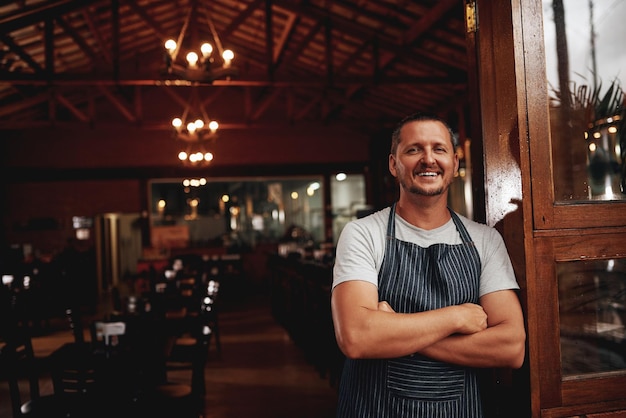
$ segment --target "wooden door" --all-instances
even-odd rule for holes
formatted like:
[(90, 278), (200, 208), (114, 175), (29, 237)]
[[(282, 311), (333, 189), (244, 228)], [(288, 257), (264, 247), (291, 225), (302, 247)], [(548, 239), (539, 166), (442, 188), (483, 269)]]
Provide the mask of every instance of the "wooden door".
[[(620, 195), (613, 184), (613, 195), (600, 197), (592, 189), (591, 167), (584, 157), (588, 145), (581, 134), (574, 134), (575, 120), (559, 121), (548, 85), (544, 31), (547, 20), (544, 13), (551, 11), (542, 0), (512, 0), (506, 3), (477, 0), (478, 22), (477, 47), (485, 179), (485, 210), (487, 223), (498, 226), (503, 233), (522, 287), (521, 297), (527, 324), (528, 339), (527, 362), (530, 417), (622, 416), (626, 414), (626, 349), (624, 295), (626, 287), (626, 195)], [(523, 392), (523, 377), (513, 386)], [(581, 184), (589, 188), (589, 193), (578, 193)], [(555, 1), (549, 7), (563, 6), (563, 2)], [(612, 4), (619, 12), (620, 2)], [(571, 190), (572, 199), (563, 190)]]

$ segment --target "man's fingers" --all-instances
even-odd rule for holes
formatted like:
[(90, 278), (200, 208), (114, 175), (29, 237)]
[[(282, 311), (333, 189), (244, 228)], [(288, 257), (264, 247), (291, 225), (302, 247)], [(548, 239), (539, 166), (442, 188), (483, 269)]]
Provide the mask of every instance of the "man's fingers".
[(391, 307), (386, 301), (382, 301), (378, 303), (378, 310), (386, 312), (395, 312)]

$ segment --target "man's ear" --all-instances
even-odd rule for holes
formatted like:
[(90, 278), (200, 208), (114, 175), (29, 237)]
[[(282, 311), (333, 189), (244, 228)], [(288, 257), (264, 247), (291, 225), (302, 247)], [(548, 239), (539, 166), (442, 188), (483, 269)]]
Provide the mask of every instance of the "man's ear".
[(393, 154), (389, 154), (389, 163), (388, 161), (389, 166), (389, 170), (391, 174), (395, 177), (397, 177), (396, 164), (396, 160), (394, 155)]

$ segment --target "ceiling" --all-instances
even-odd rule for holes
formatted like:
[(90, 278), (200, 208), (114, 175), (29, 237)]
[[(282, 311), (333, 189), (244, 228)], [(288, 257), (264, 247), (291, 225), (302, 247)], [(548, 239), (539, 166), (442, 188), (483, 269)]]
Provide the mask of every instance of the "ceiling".
[[(61, 0), (51, 1), (23, 0), (3, 3), (0, 7), (0, 130), (70, 124), (131, 124), (142, 127), (157, 128), (169, 126), (172, 106), (188, 106), (192, 89), (198, 94), (200, 107), (219, 121), (222, 129), (241, 129), (272, 124), (349, 124), (363, 128), (390, 123), (413, 111), (448, 112), (466, 102), (467, 62), (463, 0), (214, 0)], [(237, 71), (227, 80), (206, 80), (192, 83), (164, 73), (164, 40), (179, 37), (186, 22), (183, 47), (190, 47), (192, 41), (211, 37), (213, 25), (223, 46), (235, 52), (234, 67)]]

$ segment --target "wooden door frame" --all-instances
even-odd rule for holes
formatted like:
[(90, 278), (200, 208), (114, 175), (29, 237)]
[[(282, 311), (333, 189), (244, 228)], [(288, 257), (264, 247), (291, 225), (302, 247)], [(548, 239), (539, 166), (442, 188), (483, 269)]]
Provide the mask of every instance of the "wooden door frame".
[[(519, 83), (514, 44), (516, 26), (512, 24), (512, 3), (505, 1), (476, 0), (477, 20), (477, 32), (468, 34), (470, 108), (472, 117), (472, 155), (478, 158), (472, 161), (473, 174), (479, 180), (475, 186), (476, 204), (484, 206), (475, 210), (479, 213), (482, 208), (484, 219), (475, 218), (496, 228), (503, 236), (521, 289), (519, 293), (523, 311), (528, 319), (528, 296), (527, 277), (533, 277), (528, 267), (532, 265), (532, 220), (528, 214), (532, 214), (532, 204), (528, 187), (530, 180), (527, 143), (521, 136), (525, 129), (525, 117), (520, 119), (519, 100)], [(537, 385), (531, 382), (531, 358), (528, 354), (524, 366), (518, 370), (500, 370), (494, 393), (487, 393), (491, 397), (505, 396), (504, 400), (496, 400), (502, 405), (496, 410), (487, 411), (494, 416), (527, 418), (531, 413), (531, 389)], [(466, 0), (466, 7), (475, 1)], [(503, 393), (502, 386), (508, 386)]]

